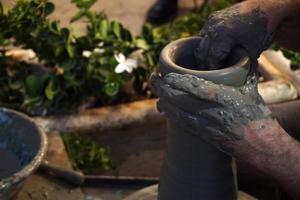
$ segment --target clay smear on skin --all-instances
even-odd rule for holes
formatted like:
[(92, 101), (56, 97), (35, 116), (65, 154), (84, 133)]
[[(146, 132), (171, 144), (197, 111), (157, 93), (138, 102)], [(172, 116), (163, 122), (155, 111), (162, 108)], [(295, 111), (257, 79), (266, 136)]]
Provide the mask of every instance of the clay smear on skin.
[[(240, 140), (244, 137), (243, 132), (238, 132), (234, 131), (243, 127), (248, 123), (252, 121), (257, 121), (263, 119), (267, 119), (272, 117), (271, 111), (265, 106), (263, 101), (257, 90), (257, 78), (255, 74), (249, 75), (245, 84), (240, 87), (232, 87), (221, 85), (217, 85), (212, 82), (202, 79), (192, 75), (183, 75), (172, 73), (153, 79), (155, 86), (162, 87), (161, 90), (160, 99), (158, 106), (159, 110), (164, 112), (170, 120), (181, 124), (182, 128), (200, 136), (204, 139), (223, 151), (224, 151), (224, 148), (219, 146), (215, 141), (216, 139), (227, 140)], [(201, 97), (208, 87), (211, 90), (216, 90), (216, 95), (213, 100), (209, 101), (201, 99)], [(201, 134), (203, 129), (207, 129), (210, 134), (206, 135)], [(186, 91), (181, 91), (180, 88), (174, 87), (174, 84), (181, 84), (181, 87)]]

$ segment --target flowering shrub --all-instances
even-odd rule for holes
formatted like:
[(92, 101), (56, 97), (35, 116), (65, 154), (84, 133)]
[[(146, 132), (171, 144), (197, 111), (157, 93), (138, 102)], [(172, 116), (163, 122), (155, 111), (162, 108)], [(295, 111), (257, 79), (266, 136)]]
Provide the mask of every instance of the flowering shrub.
[[(97, 0), (72, 0), (79, 10), (72, 19), (72, 23), (84, 16), (88, 21), (86, 34), (77, 36), (71, 29), (59, 26), (59, 22), (49, 20), (47, 16), (55, 10), (54, 5), (46, 0), (17, 0), (15, 5), (9, 9), (5, 8), (0, 2), (0, 44), (1, 48), (0, 61), (0, 85), (2, 89), (0, 93), (0, 104), (4, 106), (22, 110), (32, 114), (46, 114), (50, 112), (65, 111), (70, 111), (89, 99), (96, 99), (97, 105), (113, 104), (145, 97), (150, 95), (148, 80), (149, 75), (156, 69), (160, 51), (166, 44), (172, 40), (192, 35), (199, 31), (209, 14), (214, 10), (223, 8), (230, 4), (230, 0), (222, 0), (211, 6), (207, 6), (200, 11), (177, 19), (172, 23), (158, 27), (154, 27), (148, 24), (143, 27), (143, 33), (139, 36), (134, 36), (118, 22), (108, 20), (104, 13), (91, 11), (91, 7)], [(37, 57), (39, 65), (21, 61), (17, 63), (12, 55), (7, 52), (8, 46), (19, 46), (25, 49), (32, 49)]]
[(91, 138), (85, 137), (77, 133), (62, 133), (61, 135), (64, 142), (65, 147), (72, 164), (75, 169), (79, 169), (83, 172), (88, 174), (93, 172), (97, 170), (109, 170), (113, 168), (113, 164), (111, 158), (111, 153), (110, 148), (106, 147), (101, 147), (94, 141)]

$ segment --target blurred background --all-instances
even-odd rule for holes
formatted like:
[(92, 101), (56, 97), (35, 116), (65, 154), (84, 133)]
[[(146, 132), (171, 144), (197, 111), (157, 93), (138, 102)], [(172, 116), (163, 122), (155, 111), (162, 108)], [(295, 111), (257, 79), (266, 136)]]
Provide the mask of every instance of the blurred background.
[[(149, 81), (150, 74), (157, 71), (159, 63), (159, 54), (164, 46), (177, 39), (197, 35), (211, 13), (232, 5), (236, 1), (228, 0), (203, 1), (199, 0), (159, 0), (51, 0), (1, 0), (0, 15), (0, 105), (29, 115), (47, 135), (49, 144), (45, 159), (49, 165), (44, 163), (37, 172), (29, 177), (15, 199), (20, 200), (38, 200), (42, 199), (57, 200), (65, 199), (72, 200), (82, 199), (97, 200), (119, 200), (143, 187), (157, 183), (164, 154), (166, 127), (166, 121), (156, 109), (156, 99), (150, 88)], [(293, 102), (297, 100), (300, 91), (299, 76), (300, 54), (281, 48), (280, 51), (265, 53), (260, 60), (261, 65), (259, 90), (267, 104)], [(240, 187), (260, 199), (284, 199), (287, 195), (281, 191), (279, 186), (264, 176), (258, 178), (247, 171), (240, 172)], [(278, 50), (279, 46), (273, 45), (272, 49)]]

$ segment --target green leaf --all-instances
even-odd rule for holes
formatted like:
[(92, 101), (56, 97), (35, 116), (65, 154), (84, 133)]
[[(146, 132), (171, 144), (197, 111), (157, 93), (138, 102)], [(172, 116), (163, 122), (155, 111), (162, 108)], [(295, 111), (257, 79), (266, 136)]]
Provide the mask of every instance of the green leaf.
[(100, 23), (100, 32), (102, 37), (106, 38), (108, 33), (109, 25), (108, 21), (105, 19), (103, 19)]
[(122, 27), (121, 27), (120, 23), (119, 23), (115, 21), (110, 22), (112, 23), (112, 28), (113, 32), (118, 39), (122, 39), (122, 35), (121, 31)]
[(76, 5), (79, 9), (88, 9), (95, 3), (96, 3), (97, 0), (72, 0), (71, 2)]
[(82, 10), (78, 11), (71, 19), (70, 22), (72, 23), (78, 20), (84, 16), (85, 16), (85, 12)]
[(45, 94), (48, 100), (52, 101), (57, 93), (57, 90), (55, 85), (54, 78), (51, 78), (46, 88), (45, 89)]
[(52, 13), (55, 9), (55, 7), (53, 3), (49, 2), (47, 2), (45, 6), (44, 12), (44, 16), (47, 16)]
[(140, 38), (136, 40), (136, 46), (142, 49), (147, 50), (149, 49), (149, 45), (147, 44), (146, 40), (145, 40), (141, 38)]
[(38, 96), (41, 90), (41, 86), (42, 87), (40, 78), (34, 75), (31, 75), (27, 77), (25, 82), (26, 86), (26, 92), (27, 92), (29, 96), (34, 97)]
[(151, 33), (153, 28), (151, 24), (147, 23), (143, 25), (142, 30), (142, 34), (143, 36), (149, 38), (147, 39), (151, 39), (148, 37), (151, 37)]
[(65, 80), (65, 86), (66, 88), (75, 87), (79, 87), (81, 84), (82, 83), (78, 80), (76, 80), (75, 75), (76, 74), (72, 73), (68, 72), (70, 73), (65, 73), (64, 72), (63, 77)]
[(61, 69), (62, 67), (65, 72), (72, 70), (75, 66), (76, 67), (77, 60), (68, 59), (67, 61), (61, 64)]
[(59, 22), (54, 21), (48, 25), (49, 30), (54, 33), (58, 33), (59, 32), (58, 23)]
[(57, 48), (56, 46), (55, 53), (54, 51), (55, 56), (59, 56), (63, 51), (64, 53), (64, 46), (58, 46)]
[(95, 17), (95, 12), (94, 12), (90, 10), (85, 10), (84, 13), (85, 11), (84, 15), (92, 22), (95, 22), (96, 18), (95, 20), (96, 15)]
[(75, 50), (74, 46), (70, 45), (72, 44), (67, 44), (66, 48), (69, 56), (72, 58), (73, 58), (75, 54)]
[(23, 103), (24, 106), (27, 107), (31, 107), (36, 104), (40, 102), (41, 100), (42, 99), (38, 96), (39, 97), (26, 97)]
[(119, 83), (115, 82), (110, 82), (106, 84), (104, 90), (105, 88), (105, 93), (109, 96), (115, 96), (119, 91)]
[(67, 41), (68, 40), (70, 35), (70, 31), (66, 28), (62, 28), (61, 31), (60, 30), (62, 36), (65, 41)]
[(92, 74), (94, 70), (94, 65), (90, 63), (87, 65), (87, 72), (89, 78)]
[(148, 53), (147, 55), (146, 53), (146, 58), (147, 62), (149, 65), (150, 66), (154, 66), (155, 64), (153, 57)]

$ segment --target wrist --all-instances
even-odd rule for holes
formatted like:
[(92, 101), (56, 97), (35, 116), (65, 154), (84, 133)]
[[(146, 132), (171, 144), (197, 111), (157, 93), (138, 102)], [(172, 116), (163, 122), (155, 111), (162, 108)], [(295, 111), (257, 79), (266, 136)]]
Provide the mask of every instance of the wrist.
[(281, 127), (276, 120), (270, 119), (262, 119), (262, 120), (250, 122), (243, 128), (243, 138), (239, 141), (233, 143), (230, 145), (234, 148), (235, 155), (238, 159), (243, 160), (258, 169), (262, 171), (269, 172), (274, 165), (269, 163), (274, 163), (282, 160), (293, 151), (299, 151), (300, 156), (300, 148), (297, 147), (298, 143), (293, 140)]
[[(241, 152), (236, 146), (237, 159), (242, 160), (257, 169), (263, 172), (271, 177), (283, 186), (287, 191), (294, 195), (298, 195), (298, 190), (300, 183), (300, 144), (284, 131), (276, 120), (268, 119), (270, 120), (262, 120), (249, 123), (245, 129), (244, 133), (245, 137), (238, 147), (242, 149)], [(263, 123), (264, 129), (261, 128)]]
[(279, 183), (285, 191), (291, 195), (294, 199), (299, 199), (300, 197), (300, 193), (299, 189), (300, 185), (300, 170), (299, 172), (300, 164), (300, 147), (298, 142), (294, 140), (292, 141), (287, 141), (286, 145), (281, 147), (283, 154), (279, 157), (269, 158), (269, 163), (265, 168), (264, 172), (267, 174)]

